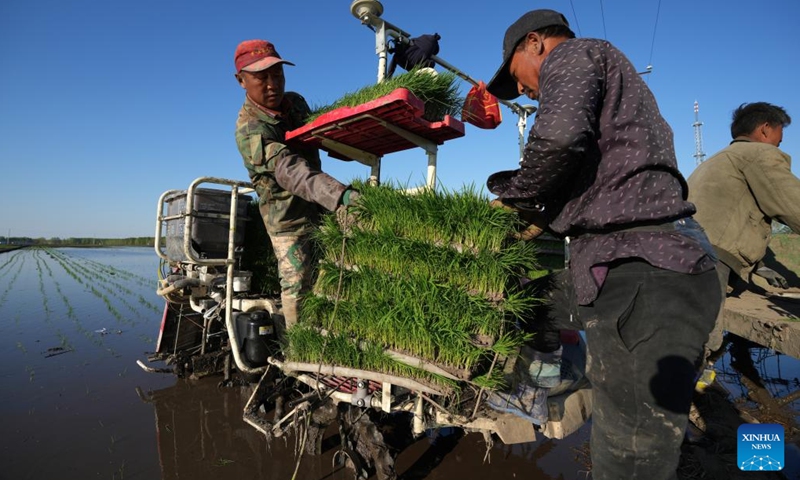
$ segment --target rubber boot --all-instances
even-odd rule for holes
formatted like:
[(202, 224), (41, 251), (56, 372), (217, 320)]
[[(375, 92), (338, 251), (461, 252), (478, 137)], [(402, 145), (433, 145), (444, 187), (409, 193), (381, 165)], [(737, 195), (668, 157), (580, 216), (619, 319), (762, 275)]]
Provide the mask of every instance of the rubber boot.
[(552, 388), (557, 386), (561, 383), (562, 346), (552, 352), (546, 353), (535, 350), (529, 347), (523, 347), (521, 354), (522, 354), (526, 361), (530, 361), (528, 369), (528, 374), (531, 380), (531, 385), (546, 388)]

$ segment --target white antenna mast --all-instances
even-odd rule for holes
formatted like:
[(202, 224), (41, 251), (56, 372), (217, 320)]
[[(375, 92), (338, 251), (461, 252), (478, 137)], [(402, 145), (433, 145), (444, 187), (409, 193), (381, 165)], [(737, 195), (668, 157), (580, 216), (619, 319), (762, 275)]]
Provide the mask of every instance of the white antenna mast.
[(699, 104), (695, 100), (694, 105), (695, 122), (693, 123), (695, 140), (695, 150), (694, 157), (696, 161), (696, 165), (700, 165), (704, 161), (706, 156), (703, 151), (702, 140), (702, 133), (701, 129), (703, 124), (699, 119)]

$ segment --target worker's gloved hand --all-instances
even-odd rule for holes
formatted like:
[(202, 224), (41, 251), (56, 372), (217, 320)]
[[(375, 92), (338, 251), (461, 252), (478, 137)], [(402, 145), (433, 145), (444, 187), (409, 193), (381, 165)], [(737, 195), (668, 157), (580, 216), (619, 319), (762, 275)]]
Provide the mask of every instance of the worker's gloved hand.
[(517, 232), (514, 233), (514, 237), (524, 241), (532, 240), (538, 237), (545, 232), (547, 223), (543, 216), (539, 213), (531, 210), (521, 209), (505, 204), (497, 198), (490, 202), (491, 207), (502, 208), (506, 210), (516, 212), (523, 223), (526, 226)]
[(490, 201), (490, 206), (494, 208), (501, 208), (510, 211), (516, 211), (511, 207), (507, 205), (506, 205), (501, 201), (496, 198)]
[(534, 239), (538, 237), (544, 233), (544, 229), (534, 224), (527, 225), (527, 227), (516, 234), (515, 237), (521, 240), (525, 241), (529, 241)]
[(357, 205), (361, 195), (358, 191), (350, 188), (345, 191), (342, 196), (342, 206), (353, 206)]
[(357, 208), (354, 208), (358, 205), (361, 195), (358, 191), (351, 189), (347, 189), (342, 196), (341, 205), (336, 209), (335, 213), (337, 222), (344, 233), (349, 234), (358, 220), (359, 212)]
[(759, 276), (767, 280), (768, 284), (773, 287), (785, 289), (789, 288), (788, 284), (785, 278), (773, 270), (767, 267), (762, 266), (757, 269), (754, 273)]

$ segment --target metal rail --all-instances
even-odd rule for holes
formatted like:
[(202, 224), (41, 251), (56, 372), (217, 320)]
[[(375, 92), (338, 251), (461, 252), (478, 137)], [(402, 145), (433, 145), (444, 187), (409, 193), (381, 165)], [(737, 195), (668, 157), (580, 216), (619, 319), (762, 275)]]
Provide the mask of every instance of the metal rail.
[[(192, 182), (186, 192), (185, 207), (181, 213), (169, 216), (164, 215), (164, 203), (167, 198), (183, 191), (179, 190), (170, 190), (161, 195), (158, 202), (157, 218), (155, 234), (155, 249), (158, 256), (167, 261), (178, 261), (195, 265), (216, 266), (226, 266), (225, 324), (229, 339), (231, 350), (237, 367), (241, 372), (255, 374), (264, 372), (266, 367), (251, 368), (243, 360), (235, 334), (235, 329), (232, 316), (234, 302), (233, 295), (233, 284), (235, 261), (235, 238), (239, 195), (253, 193), (254, 191), (252, 184), (248, 182), (215, 177), (199, 177)], [(197, 216), (194, 207), (195, 190), (201, 185), (205, 183), (230, 186), (231, 190), (230, 212), (228, 216), (229, 222), (228, 248), (226, 258), (201, 259), (196, 256), (191, 244), (191, 236), (194, 220)], [(182, 244), (184, 258), (174, 259), (161, 249), (162, 225), (169, 220), (175, 220), (183, 218), (184, 224)]]

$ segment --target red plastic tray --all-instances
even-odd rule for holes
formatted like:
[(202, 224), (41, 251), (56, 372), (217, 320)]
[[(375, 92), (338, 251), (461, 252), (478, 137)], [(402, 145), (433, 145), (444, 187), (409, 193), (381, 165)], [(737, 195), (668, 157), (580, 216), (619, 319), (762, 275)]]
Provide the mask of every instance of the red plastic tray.
[(379, 156), (420, 146), (384, 127), (383, 122), (389, 123), (439, 145), (450, 139), (464, 136), (464, 123), (448, 115), (440, 122), (430, 122), (422, 118), (424, 111), (424, 103), (405, 88), (400, 88), (387, 95), (355, 107), (342, 107), (322, 115), (312, 122), (292, 131), (286, 133), (286, 143), (300, 143), (327, 151), (331, 157), (346, 159), (341, 154), (322, 145), (323, 137)]

